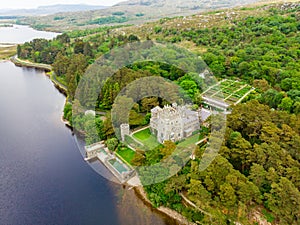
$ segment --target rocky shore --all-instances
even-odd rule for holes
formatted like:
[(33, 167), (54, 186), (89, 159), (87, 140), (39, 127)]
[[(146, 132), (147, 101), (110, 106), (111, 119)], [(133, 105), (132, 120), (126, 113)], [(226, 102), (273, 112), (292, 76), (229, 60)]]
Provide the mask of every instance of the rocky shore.
[[(160, 213), (161, 213), (167, 216), (173, 220), (177, 222), (174, 223), (177, 225), (196, 225), (196, 224), (187, 220), (184, 216), (177, 212), (171, 209), (166, 207), (161, 206), (157, 208), (154, 209), (156, 210)], [(147, 197), (147, 195), (142, 186), (134, 187), (134, 189), (136, 194), (144, 203), (146, 205), (149, 207), (153, 207), (152, 203), (150, 201)]]

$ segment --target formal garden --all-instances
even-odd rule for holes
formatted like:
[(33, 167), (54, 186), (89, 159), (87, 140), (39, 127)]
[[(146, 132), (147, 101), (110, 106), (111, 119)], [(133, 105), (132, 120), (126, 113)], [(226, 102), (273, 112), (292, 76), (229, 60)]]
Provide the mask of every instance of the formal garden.
[(255, 90), (250, 85), (245, 82), (236, 80), (235, 80), (224, 79), (219, 82), (216, 85), (212, 86), (205, 91), (201, 94), (205, 97), (211, 98), (211, 99), (223, 101), (229, 105), (235, 105), (241, 101), (243, 100), (243, 98), (250, 94), (251, 90)]

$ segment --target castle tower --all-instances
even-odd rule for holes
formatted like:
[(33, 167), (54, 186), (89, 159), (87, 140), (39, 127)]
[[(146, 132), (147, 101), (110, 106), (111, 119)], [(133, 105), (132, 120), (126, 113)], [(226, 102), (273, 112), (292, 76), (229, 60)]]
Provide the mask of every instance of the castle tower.
[(130, 128), (129, 124), (121, 124), (120, 129), (121, 133), (121, 137), (122, 141), (125, 141), (125, 137), (126, 135), (130, 135)]

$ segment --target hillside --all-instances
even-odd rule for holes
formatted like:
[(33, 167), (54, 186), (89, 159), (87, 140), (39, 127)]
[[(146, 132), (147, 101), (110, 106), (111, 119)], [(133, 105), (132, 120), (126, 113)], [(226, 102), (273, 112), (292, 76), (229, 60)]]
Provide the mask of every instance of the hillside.
[(53, 14), (57, 13), (68, 12), (88, 11), (93, 10), (98, 10), (106, 8), (106, 6), (93, 5), (79, 4), (57, 4), (55, 5), (41, 6), (36, 8), (28, 9), (4, 9), (0, 10), (1, 17), (2, 16), (37, 16)]
[(78, 12), (74, 13), (70, 12), (66, 13), (59, 13), (52, 15), (40, 17), (27, 17), (18, 21), (20, 23), (25, 24), (29, 24), (35, 28), (56, 31), (68, 31), (78, 29), (94, 28), (100, 25), (125, 24), (140, 24), (146, 22), (153, 21), (165, 17), (171, 17), (196, 14), (200, 12), (214, 9), (229, 8), (256, 2), (256, 0), (246, 0), (242, 2), (238, 0), (215, 0), (211, 1), (201, 0), (189, 0), (185, 1), (177, 0), (145, 0), (141, 1), (137, 0), (128, 0), (130, 1), (123, 2), (108, 8), (101, 10), (95, 10), (87, 12)]

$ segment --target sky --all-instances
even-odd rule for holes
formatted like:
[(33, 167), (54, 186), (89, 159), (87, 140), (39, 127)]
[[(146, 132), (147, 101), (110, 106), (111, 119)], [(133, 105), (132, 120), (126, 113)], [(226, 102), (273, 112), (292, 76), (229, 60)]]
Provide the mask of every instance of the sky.
[(11, 9), (30, 8), (36, 8), (39, 6), (47, 5), (62, 4), (81, 4), (98, 5), (102, 5), (109, 6), (125, 0), (25, 0), (27, 1), (21, 0), (1, 0), (0, 7), (0, 9)]

